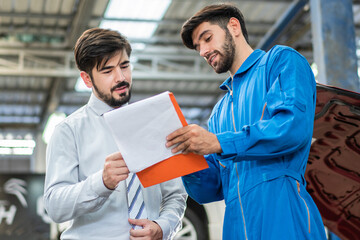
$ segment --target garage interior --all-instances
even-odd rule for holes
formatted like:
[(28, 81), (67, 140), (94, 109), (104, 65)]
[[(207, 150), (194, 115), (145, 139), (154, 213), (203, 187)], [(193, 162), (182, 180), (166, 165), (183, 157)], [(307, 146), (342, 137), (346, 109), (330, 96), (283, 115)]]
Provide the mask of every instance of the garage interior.
[[(133, 70), (133, 86), (131, 103), (167, 91), (173, 92), (188, 123), (198, 124), (206, 128), (207, 120), (214, 105), (224, 93), (219, 89), (219, 85), (227, 78), (227, 74), (216, 74), (197, 53), (184, 47), (179, 34), (182, 24), (197, 11), (206, 5), (219, 2), (210, 0), (0, 0), (0, 173), (44, 173), (46, 144), (51, 134), (50, 118), (56, 123), (87, 103), (90, 93), (79, 79), (79, 73), (74, 62), (73, 49), (75, 42), (84, 30), (95, 27), (100, 27), (116, 29), (127, 36), (133, 47), (131, 59)], [(297, 50), (306, 58), (313, 69), (319, 83), (339, 87), (360, 93), (358, 70), (358, 59), (360, 55), (360, 0), (239, 0), (230, 2), (239, 7), (244, 15), (251, 45), (255, 49), (262, 49), (266, 51), (276, 44), (287, 45)]]

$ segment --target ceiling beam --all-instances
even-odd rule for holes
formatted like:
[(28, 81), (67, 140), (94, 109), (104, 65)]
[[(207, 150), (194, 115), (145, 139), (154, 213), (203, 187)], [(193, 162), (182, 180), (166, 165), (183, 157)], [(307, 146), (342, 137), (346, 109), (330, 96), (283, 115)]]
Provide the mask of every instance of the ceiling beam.
[[(179, 25), (179, 32), (181, 27), (187, 20), (186, 18), (178, 19), (173, 19), (169, 18), (157, 20), (156, 19), (152, 19), (132, 18), (125, 18), (105, 17), (95, 17), (91, 19), (97, 21), (107, 20), (106, 21), (127, 22), (138, 22), (143, 23), (141, 22), (151, 23), (155, 23), (159, 25), (170, 25), (174, 24)], [(250, 22), (246, 22), (247, 29), (248, 28), (257, 27), (268, 28), (273, 24), (269, 22), (259, 21), (248, 21)]]
[[(29, 24), (25, 26), (22, 24), (1, 24), (0, 29), (0, 33), (6, 34), (7, 35), (16, 34), (23, 35), (28, 34), (44, 36), (49, 37), (64, 37), (68, 34), (67, 32), (67, 28), (65, 27), (57, 26), (56, 28), (53, 26), (42, 26), (40, 29), (39, 25), (35, 24)], [(32, 41), (34, 40), (30, 40), (28, 41)]]
[(76, 14), (73, 19), (71, 27), (68, 28), (71, 29), (71, 30), (68, 43), (68, 46), (73, 47), (75, 44), (78, 38), (87, 28), (92, 16), (91, 15), (93, 11), (93, 9), (95, 5), (96, 0), (80, 0), (76, 10)]
[[(215, 74), (202, 58), (189, 51), (171, 52), (160, 54), (135, 52), (131, 57), (131, 61), (133, 65), (133, 79), (140, 80), (193, 81), (218, 81), (225, 78), (220, 75)], [(61, 78), (79, 78), (79, 71), (76, 67), (74, 57), (72, 51), (53, 51), (43, 50), (29, 51), (31, 50), (0, 49), (0, 76), (48, 77)]]
[(24, 129), (25, 133), (26, 132), (34, 133), (32, 132), (37, 128), (38, 124), (36, 123), (28, 123), (20, 122), (18, 123), (14, 122), (10, 122), (8, 123), (0, 123), (0, 131), (2, 131), (2, 129), (6, 129), (6, 131), (9, 131), (9, 129)]
[(3, 17), (22, 18), (29, 18), (48, 19), (70, 19), (74, 16), (73, 15), (69, 14), (53, 14), (39, 13), (21, 12), (10, 12), (0, 11), (0, 16)]
[(294, 23), (294, 21), (299, 13), (303, 11), (304, 7), (308, 2), (308, 0), (297, 0), (293, 2), (290, 6), (285, 12), (276, 22), (266, 34), (260, 41), (257, 45), (256, 49), (262, 49), (266, 51), (270, 49), (275, 43), (275, 42), (283, 33), (286, 29)]

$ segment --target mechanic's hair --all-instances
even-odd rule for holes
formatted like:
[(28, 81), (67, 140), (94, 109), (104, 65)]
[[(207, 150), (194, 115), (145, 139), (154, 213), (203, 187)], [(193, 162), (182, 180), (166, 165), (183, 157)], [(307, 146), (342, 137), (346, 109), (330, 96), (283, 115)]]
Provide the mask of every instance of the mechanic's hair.
[(93, 28), (87, 30), (80, 36), (75, 45), (74, 49), (74, 53), (76, 64), (80, 71), (84, 71), (92, 77), (91, 71), (96, 65), (96, 69), (99, 70), (106, 64), (108, 60), (120, 52), (125, 50), (129, 58), (132, 50), (130, 44), (126, 38), (118, 32), (106, 29), (97, 28)]
[(241, 12), (236, 6), (230, 4), (223, 3), (217, 4), (207, 6), (202, 9), (184, 23), (181, 30), (181, 37), (184, 45), (190, 49), (194, 49), (193, 41), (192, 40), (192, 36), (194, 29), (204, 22), (208, 22), (212, 24), (216, 24), (226, 31), (228, 31), (227, 26), (229, 20), (233, 17), (239, 20), (241, 27), (242, 33), (246, 41), (249, 43), (247, 30), (246, 30), (244, 18)]

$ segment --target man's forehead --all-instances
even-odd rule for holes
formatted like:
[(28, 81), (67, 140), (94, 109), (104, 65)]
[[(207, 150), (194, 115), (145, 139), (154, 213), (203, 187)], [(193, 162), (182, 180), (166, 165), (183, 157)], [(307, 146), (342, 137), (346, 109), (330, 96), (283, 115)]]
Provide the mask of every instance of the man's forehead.
[(193, 43), (194, 43), (200, 40), (200, 39), (204, 34), (205, 33), (214, 31), (217, 28), (215, 27), (220, 27), (216, 24), (213, 24), (209, 22), (203, 22), (196, 27), (192, 33), (192, 37)]
[(122, 50), (118, 51), (111, 56), (105, 57), (102, 62), (101, 64), (102, 68), (103, 68), (109, 65), (117, 65), (122, 63), (123, 62), (129, 61), (129, 58), (127, 52), (125, 50)]
[(110, 59), (114, 60), (118, 59), (119, 63), (121, 62), (128, 61), (129, 59), (129, 57), (125, 49), (119, 51)]

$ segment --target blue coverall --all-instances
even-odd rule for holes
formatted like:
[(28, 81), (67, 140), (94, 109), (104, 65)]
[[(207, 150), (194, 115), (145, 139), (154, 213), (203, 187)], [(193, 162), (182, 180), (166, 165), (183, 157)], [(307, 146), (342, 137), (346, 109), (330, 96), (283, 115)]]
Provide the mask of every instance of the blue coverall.
[(311, 69), (306, 59), (293, 49), (283, 46), (275, 46), (267, 53), (261, 50), (255, 50), (240, 67), (232, 79), (230, 77), (219, 87), (227, 92), (214, 108), (208, 122), (209, 131), (216, 134), (222, 149), (222, 154), (213, 154), (205, 156), (210, 168), (183, 177), (183, 181), (187, 191), (192, 198), (200, 203), (207, 203), (224, 199), (226, 206), (223, 233), (223, 240), (242, 239), (252, 240), (269, 239), (304, 240), (317, 239), (326, 239), (324, 227), (319, 211), (305, 187), (304, 175), (312, 139), (316, 97), (316, 83)]

